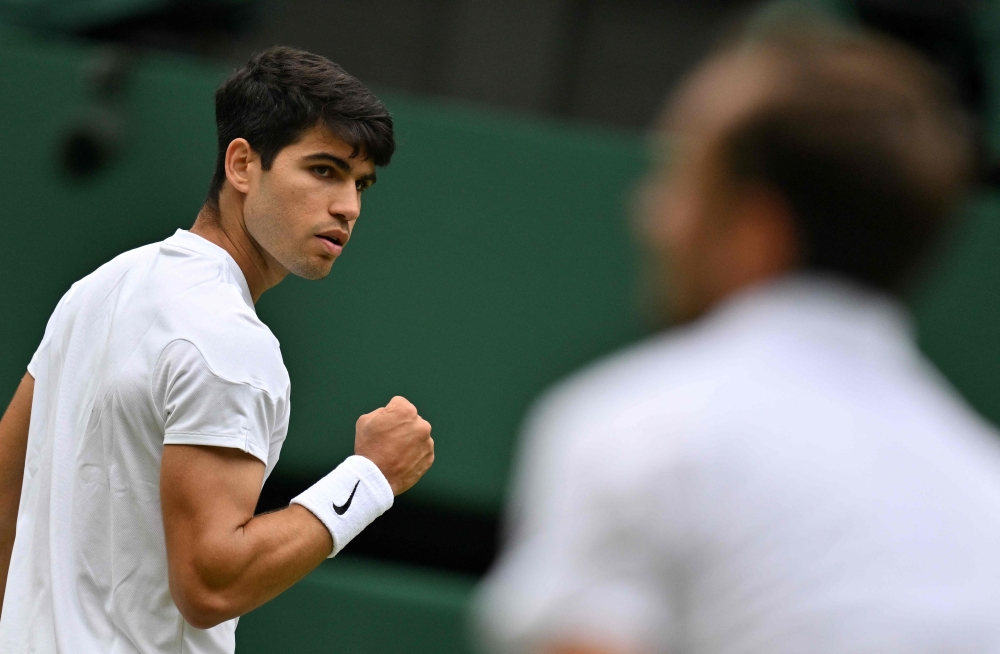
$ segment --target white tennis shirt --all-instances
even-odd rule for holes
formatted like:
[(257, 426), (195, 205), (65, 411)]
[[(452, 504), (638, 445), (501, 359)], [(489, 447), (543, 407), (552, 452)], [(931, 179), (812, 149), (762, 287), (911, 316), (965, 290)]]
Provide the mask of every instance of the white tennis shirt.
[(236, 262), (220, 246), (180, 229), (169, 239), (122, 254), (72, 286), (56, 307), (28, 369), (35, 380), (25, 471), (12, 559), (0, 623), (0, 653), (81, 654), (217, 654), (234, 652), (236, 619), (204, 631), (186, 624), (170, 596), (159, 490), (160, 464), (164, 444), (191, 444), (238, 448), (264, 461), (268, 475), (276, 463), (287, 430), (290, 386), (277, 340), (256, 315), (247, 283)]
[(1000, 652), (1000, 434), (974, 414), (913, 346), (906, 316), (891, 302), (835, 281), (800, 277), (742, 294), (700, 322), (655, 338), (580, 373), (546, 396), (528, 422), (513, 499), (510, 544), (479, 595), (477, 608), (482, 635), (493, 651), (536, 652), (538, 644), (568, 639), (663, 654), (799, 654), (806, 652), (889, 654), (979, 654)]

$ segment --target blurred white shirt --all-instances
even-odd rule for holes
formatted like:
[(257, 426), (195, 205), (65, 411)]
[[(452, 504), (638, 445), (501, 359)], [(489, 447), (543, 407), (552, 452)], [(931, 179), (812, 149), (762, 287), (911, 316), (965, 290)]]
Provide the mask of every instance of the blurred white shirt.
[(532, 651), (546, 642), (568, 640), (667, 653), (969, 653), (1000, 652), (1000, 435), (976, 415), (915, 349), (905, 312), (891, 301), (832, 280), (800, 276), (739, 295), (698, 323), (655, 338), (575, 375), (546, 396), (528, 421), (511, 508), (511, 538), (505, 554), (482, 588), (476, 605), (481, 633), (493, 651)]

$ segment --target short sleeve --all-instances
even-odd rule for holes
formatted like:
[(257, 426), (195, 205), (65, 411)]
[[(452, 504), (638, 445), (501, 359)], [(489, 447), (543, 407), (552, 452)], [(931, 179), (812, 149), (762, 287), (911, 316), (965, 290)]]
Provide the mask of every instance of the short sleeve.
[(151, 383), (153, 398), (164, 424), (164, 444), (200, 445), (237, 448), (254, 456), (267, 464), (272, 443), (284, 437), (281, 431), (287, 427), (288, 395), (276, 395), (250, 382), (228, 379), (214, 371), (198, 348), (188, 340), (174, 340), (164, 348), (154, 369)]
[(663, 553), (647, 532), (655, 499), (644, 493), (642, 478), (629, 468), (628, 453), (621, 453), (619, 434), (605, 423), (593, 422), (586, 402), (553, 402), (529, 422), (512, 501), (509, 540), (502, 557), (481, 588), (475, 608), (481, 642), (492, 652), (533, 651), (548, 644), (564, 641), (603, 644), (630, 651), (664, 651), (675, 637), (676, 609), (661, 573)]
[(33, 378), (37, 379), (40, 373), (41, 360), (45, 355), (65, 311), (65, 307), (73, 294), (75, 285), (63, 295), (50, 317), (46, 325), (42, 339), (38, 347), (34, 353), (27, 367), (28, 372)]

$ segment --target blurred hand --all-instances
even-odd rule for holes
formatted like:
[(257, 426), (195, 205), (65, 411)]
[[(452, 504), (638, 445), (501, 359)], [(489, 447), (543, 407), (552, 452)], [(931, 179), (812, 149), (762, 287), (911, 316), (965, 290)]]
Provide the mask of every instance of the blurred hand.
[(432, 426), (418, 415), (415, 406), (403, 397), (396, 396), (384, 407), (362, 416), (358, 419), (356, 426), (355, 454), (366, 457), (376, 464), (388, 481), (395, 495), (399, 495), (413, 486), (431, 466), (434, 460), (434, 443), (430, 435)]

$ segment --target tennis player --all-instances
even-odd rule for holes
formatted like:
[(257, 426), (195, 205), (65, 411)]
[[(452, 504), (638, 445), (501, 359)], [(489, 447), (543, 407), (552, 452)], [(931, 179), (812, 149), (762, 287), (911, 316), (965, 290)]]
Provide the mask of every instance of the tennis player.
[(894, 297), (907, 287), (961, 196), (969, 171), (969, 150), (962, 119), (929, 66), (901, 47), (827, 26), (780, 20), (723, 49), (691, 75), (671, 104), (662, 130), (669, 162), (649, 176), (645, 237), (664, 263), (662, 277), (674, 314), (688, 323), (583, 371), (547, 395), (528, 422), (512, 504), (510, 544), (479, 598), (483, 636), (493, 651), (557, 654), (764, 653), (968, 654), (1000, 651), (1000, 435), (970, 410), (916, 349), (907, 312)]
[[(275, 337), (256, 315), (253, 303), (290, 273), (309, 279), (324, 279), (347, 243), (360, 212), (362, 193), (376, 181), (376, 167), (388, 164), (394, 149), (393, 124), (384, 106), (361, 83), (325, 58), (289, 48), (274, 48), (257, 55), (225, 81), (215, 94), (219, 155), (208, 198), (190, 231), (179, 230), (167, 240), (124, 253), (73, 285), (57, 305), (0, 428), (0, 569), (6, 581), (0, 625), (0, 651), (7, 653), (232, 653), (237, 618), (282, 592), (344, 546), (421, 477), (434, 460), (430, 426), (403, 397), (358, 419), (354, 454), (281, 511), (253, 516), (260, 489), (277, 461), (289, 422), (289, 378)], [(337, 347), (334, 335), (317, 334), (326, 347)]]

